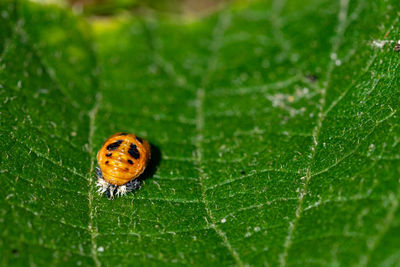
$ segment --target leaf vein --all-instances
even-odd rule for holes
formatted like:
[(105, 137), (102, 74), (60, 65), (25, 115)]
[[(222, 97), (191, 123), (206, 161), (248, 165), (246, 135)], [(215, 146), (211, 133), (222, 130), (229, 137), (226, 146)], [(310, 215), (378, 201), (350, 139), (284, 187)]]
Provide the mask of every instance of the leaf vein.
[(97, 93), (93, 107), (89, 112), (89, 133), (88, 135), (89, 153), (91, 156), (91, 164), (87, 179), (89, 180), (88, 189), (89, 190), (88, 197), (89, 219), (88, 229), (90, 233), (91, 241), (91, 255), (94, 262), (96, 266), (100, 267), (101, 263), (98, 257), (97, 250), (97, 246), (96, 239), (98, 235), (98, 231), (97, 227), (94, 227), (94, 219), (93, 196), (93, 179), (91, 176), (94, 171), (95, 165), (95, 154), (93, 144), (93, 138), (95, 131), (96, 125), (95, 127), (95, 122), (98, 111), (101, 105), (102, 96), (101, 92)]
[[(209, 206), (209, 204), (206, 195), (206, 190), (203, 181), (207, 178), (202, 166), (203, 162), (203, 152), (202, 145), (204, 137), (203, 134), (205, 122), (204, 106), (205, 92), (204, 88), (198, 88), (196, 94), (196, 125), (197, 135), (196, 152), (198, 160), (197, 164), (199, 168), (199, 174), (201, 189), (201, 199), (204, 205), (207, 215), (211, 221), (210, 225), (221, 239), (223, 243), (239, 266), (245, 266), (236, 250), (231, 245), (226, 234), (217, 226), (216, 221)], [(207, 73), (204, 74), (202, 82), (202, 86), (208, 85), (209, 76), (216, 66), (216, 52), (218, 48), (218, 40), (229, 26), (231, 18), (227, 15), (223, 14), (220, 15), (218, 23), (215, 28), (213, 34), (213, 39), (210, 48), (212, 53), (209, 57), (209, 60), (207, 68)]]
[[(324, 109), (326, 102), (326, 87), (330, 84), (331, 74), (334, 68), (334, 63), (332, 58), (328, 66), (327, 80), (326, 83), (321, 91), (321, 98), (320, 102), (321, 106), (316, 125), (313, 130), (313, 142), (311, 146), (310, 158), (306, 173), (304, 185), (300, 190), (298, 201), (298, 205), (295, 212), (295, 216), (293, 220), (289, 223), (288, 232), (285, 238), (284, 243), (284, 247), (283, 251), (279, 256), (279, 262), (281, 267), (286, 266), (289, 253), (289, 251), (292, 245), (294, 232), (297, 225), (301, 217), (303, 210), (303, 204), (304, 198), (307, 193), (308, 187), (309, 182), (312, 176), (311, 171), (312, 164), (314, 159), (318, 143), (319, 134), (322, 127), (323, 120), (325, 119), (324, 113)], [(334, 41), (330, 55), (336, 54), (342, 41), (343, 36), (348, 16), (348, 12), (349, 0), (340, 0), (340, 6), (338, 14), (338, 22), (336, 32), (336, 36), (334, 37)]]

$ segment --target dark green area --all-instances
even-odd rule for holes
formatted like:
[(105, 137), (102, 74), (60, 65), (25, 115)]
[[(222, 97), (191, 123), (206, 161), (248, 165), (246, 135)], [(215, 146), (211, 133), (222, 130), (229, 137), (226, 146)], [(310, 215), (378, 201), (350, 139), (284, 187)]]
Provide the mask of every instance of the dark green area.
[[(400, 38), (398, 13), (400, 9), (398, 1), (290, 1), (284, 4), (280, 1), (255, 2), (246, 6), (233, 6), (205, 18), (191, 21), (153, 17), (118, 18), (87, 23), (83, 19), (57, 7), (21, 2), (3, 2), (0, 7), (0, 266), (150, 265), (219, 265), (399, 266), (400, 258), (399, 164), (400, 132), (398, 110), (400, 106), (399, 74), (400, 54), (394, 51), (394, 42)], [(96, 193), (94, 171), (96, 153), (106, 138), (118, 131), (135, 133), (150, 141), (161, 152), (161, 159), (153, 176), (145, 180), (142, 188), (134, 194), (110, 201)]]

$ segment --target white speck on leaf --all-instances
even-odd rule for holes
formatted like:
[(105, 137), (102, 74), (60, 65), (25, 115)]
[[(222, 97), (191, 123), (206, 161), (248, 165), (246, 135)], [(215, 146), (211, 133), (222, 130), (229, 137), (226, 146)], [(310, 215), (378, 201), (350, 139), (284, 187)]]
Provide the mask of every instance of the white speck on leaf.
[(370, 152), (373, 152), (375, 149), (375, 145), (374, 144), (370, 144), (368, 149), (369, 149)]

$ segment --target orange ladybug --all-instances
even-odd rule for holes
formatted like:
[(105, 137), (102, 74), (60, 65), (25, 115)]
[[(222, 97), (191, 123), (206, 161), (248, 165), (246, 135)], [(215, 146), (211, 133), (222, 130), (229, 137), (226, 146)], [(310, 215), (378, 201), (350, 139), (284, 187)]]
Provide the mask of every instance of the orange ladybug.
[(140, 176), (146, 168), (151, 156), (151, 151), (149, 143), (145, 140), (135, 135), (121, 132), (113, 135), (107, 139), (102, 147), (97, 154), (97, 159), (99, 167), (96, 168), (96, 173), (98, 178), (97, 182), (98, 192), (101, 194), (105, 193), (110, 200), (116, 196), (123, 195), (136, 189), (140, 188), (140, 183), (136, 178)]

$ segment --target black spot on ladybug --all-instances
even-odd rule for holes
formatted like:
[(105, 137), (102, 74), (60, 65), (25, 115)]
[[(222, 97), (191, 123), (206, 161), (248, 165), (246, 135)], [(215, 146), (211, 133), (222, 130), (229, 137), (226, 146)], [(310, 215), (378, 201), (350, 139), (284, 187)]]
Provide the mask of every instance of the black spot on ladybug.
[(119, 140), (115, 142), (111, 144), (110, 143), (107, 147), (107, 150), (111, 151), (115, 150), (120, 146), (123, 141), (124, 140)]
[(129, 159), (128, 158), (128, 163), (132, 165), (133, 165), (133, 161)]
[(108, 164), (109, 162), (110, 161), (106, 161), (105, 164)]
[(128, 152), (133, 158), (138, 159), (140, 158), (140, 155), (136, 145), (132, 143), (130, 145), (130, 150), (129, 148)]
[(136, 139), (141, 143), (143, 143), (143, 139), (141, 138), (136, 136)]
[(106, 157), (111, 157), (112, 153), (111, 154), (110, 152), (106, 154)]
[(123, 133), (118, 134), (121, 136), (129, 135), (128, 134), (128, 133), (123, 132)]

